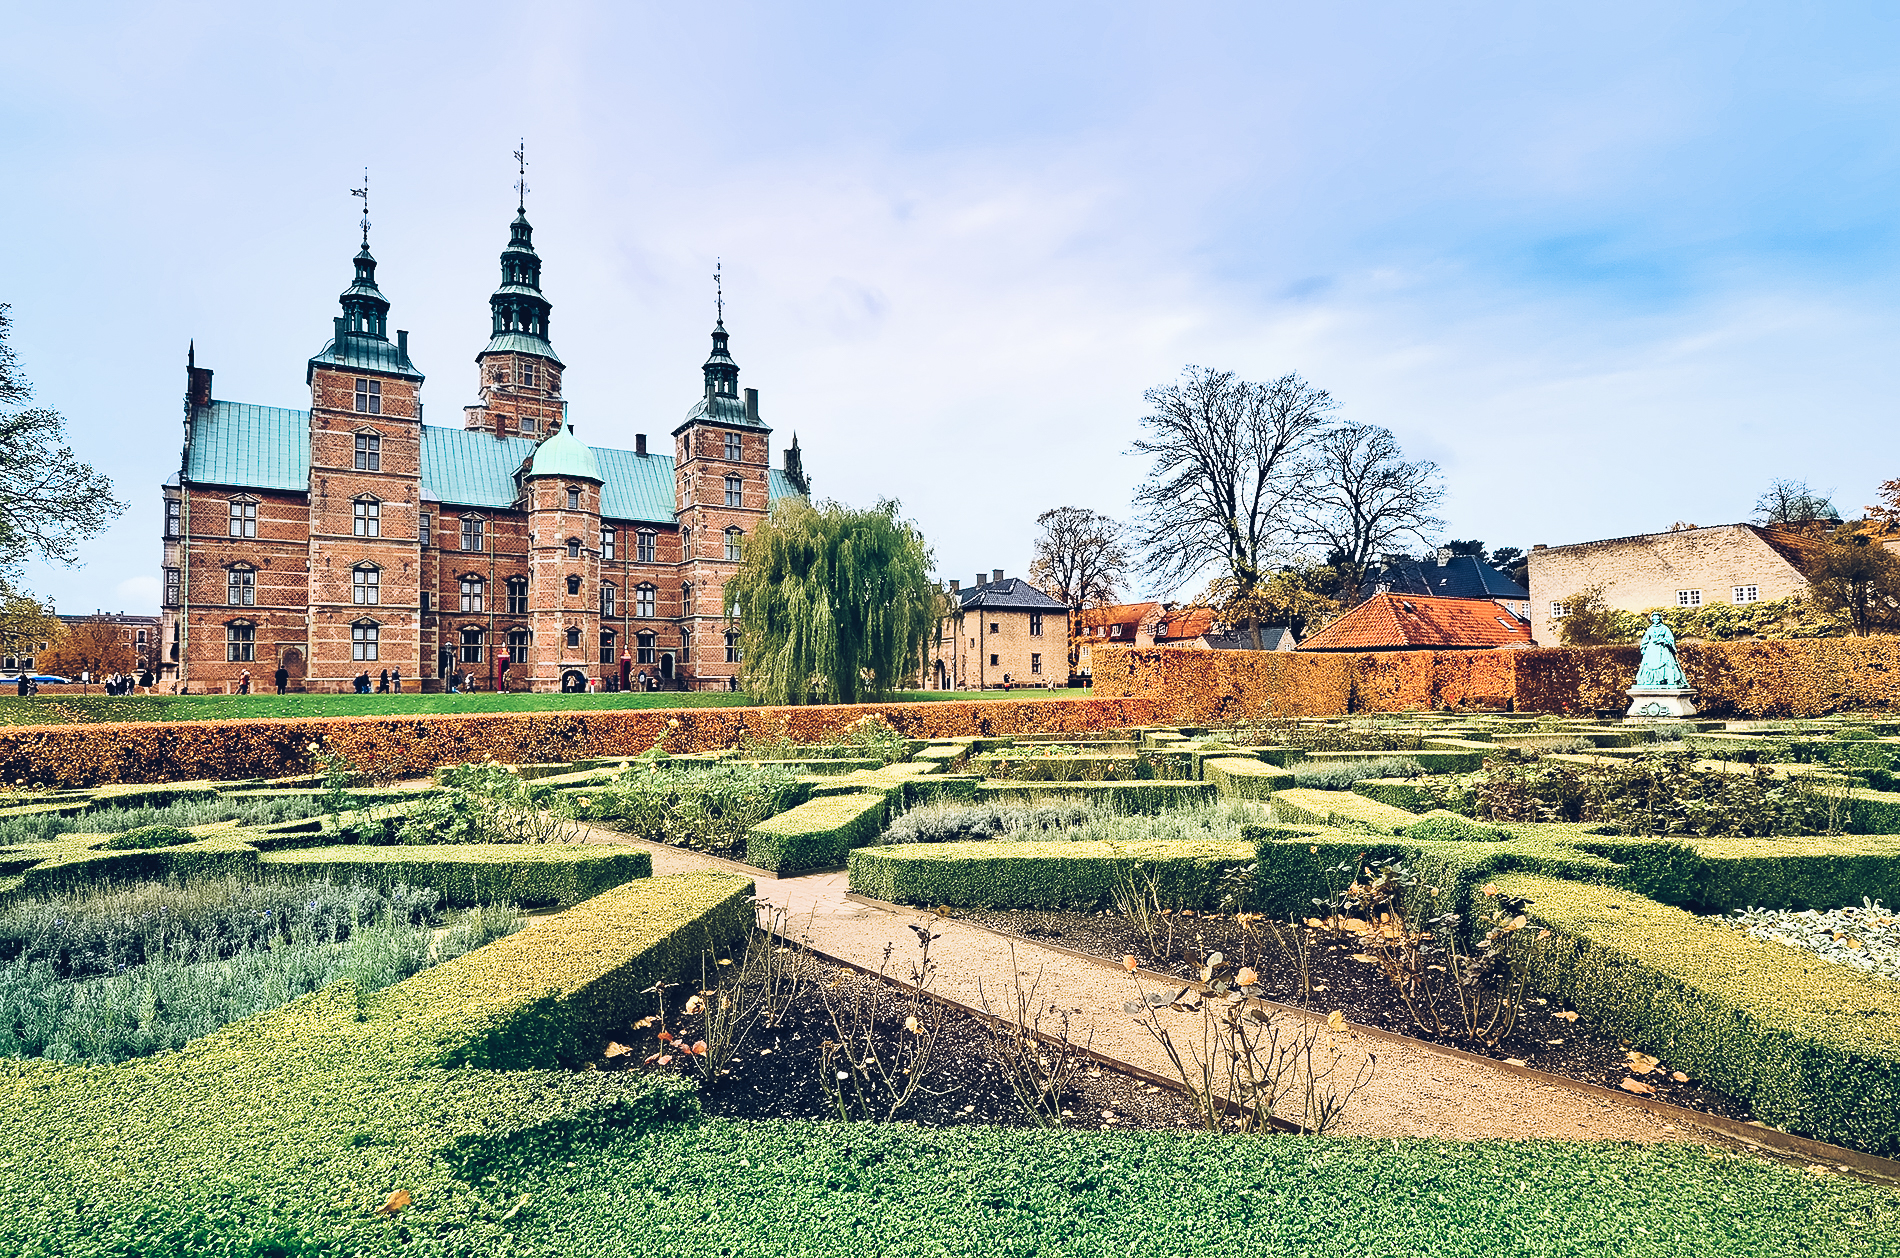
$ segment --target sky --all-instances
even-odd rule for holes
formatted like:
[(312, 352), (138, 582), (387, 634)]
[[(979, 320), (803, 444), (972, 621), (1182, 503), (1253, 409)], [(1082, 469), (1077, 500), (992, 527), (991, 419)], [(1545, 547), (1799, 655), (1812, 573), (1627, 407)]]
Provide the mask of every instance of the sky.
[(1445, 473), (1444, 536), (1523, 548), (1744, 519), (1770, 480), (1800, 478), (1854, 515), (1900, 467), (1900, 301), (1900, 11), (1890, 5), (1331, 3), (763, 4), (389, 4), (352, 10), (204, 3), (20, 6), (0, 47), (0, 121), (8, 138), (0, 290), (36, 400), (65, 414), (75, 452), (114, 480), (129, 510), (68, 569), (33, 566), (27, 584), (64, 610), (157, 611), (161, 482), (178, 468), (187, 344), (226, 400), (305, 408), (304, 363), (326, 340), (357, 242), (355, 188), (368, 166), (379, 282), (423, 372), (430, 420), (451, 423), (476, 396), (475, 367), (514, 203), (512, 150), (527, 139), (529, 203), (576, 433), (599, 446), (670, 432), (698, 396), (720, 262), (733, 352), (780, 447), (796, 432), (818, 495), (863, 507), (893, 497), (931, 540), (942, 577), (1025, 571), (1041, 510), (1073, 504), (1128, 518), (1144, 392), (1199, 364), (1262, 380), (1295, 371), (1337, 398), (1341, 419), (1382, 425)]

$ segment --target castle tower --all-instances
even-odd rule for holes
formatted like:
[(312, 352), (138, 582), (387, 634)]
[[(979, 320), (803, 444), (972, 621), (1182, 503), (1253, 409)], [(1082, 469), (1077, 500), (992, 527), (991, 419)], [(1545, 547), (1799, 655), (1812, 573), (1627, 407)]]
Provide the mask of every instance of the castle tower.
[(722, 310), (712, 334), (713, 348), (703, 367), (704, 392), (674, 433), (677, 514), (682, 546), (682, 642), (685, 659), (700, 683), (738, 675), (737, 632), (723, 617), (723, 586), (735, 570), (743, 540), (754, 532), (769, 508), (769, 428), (759, 419), (758, 390), (746, 389), (741, 399), (738, 383), (739, 368), (730, 353)]
[(548, 339), (551, 304), (540, 290), (541, 261), (535, 251), (523, 200), (512, 223), (509, 242), (501, 255), (501, 283), (491, 296), (491, 340), (477, 356), (480, 403), (465, 408), (464, 427), (489, 431), (495, 435), (539, 438), (559, 429), (565, 415), (560, 386), (564, 366)]
[(532, 636), (531, 660), (525, 662), (532, 689), (539, 691), (584, 688), (586, 678), (602, 671), (592, 658), (600, 635), (600, 498), (603, 481), (593, 452), (564, 425), (540, 443), (522, 476), (529, 535), (529, 618)]
[[(308, 689), (315, 691), (344, 690), (358, 673), (400, 668), (407, 679), (419, 676), (421, 574), (418, 523), (423, 376), (410, 360), (406, 330), (389, 339), (387, 327), (389, 304), (377, 285), (365, 211), (362, 247), (354, 258), (355, 278), (339, 299), (343, 313), (334, 319), (334, 336), (306, 366), (310, 390), (308, 502)], [(264, 677), (287, 659), (268, 660), (260, 649), (257, 669)]]

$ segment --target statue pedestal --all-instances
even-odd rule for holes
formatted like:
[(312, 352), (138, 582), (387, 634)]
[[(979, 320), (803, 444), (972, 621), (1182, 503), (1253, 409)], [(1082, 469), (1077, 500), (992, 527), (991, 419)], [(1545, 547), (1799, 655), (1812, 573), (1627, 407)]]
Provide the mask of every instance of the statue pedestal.
[(1691, 688), (1633, 686), (1625, 692), (1633, 699), (1625, 719), (1636, 720), (1675, 719), (1693, 717), (1697, 711), (1694, 701), (1696, 691)]

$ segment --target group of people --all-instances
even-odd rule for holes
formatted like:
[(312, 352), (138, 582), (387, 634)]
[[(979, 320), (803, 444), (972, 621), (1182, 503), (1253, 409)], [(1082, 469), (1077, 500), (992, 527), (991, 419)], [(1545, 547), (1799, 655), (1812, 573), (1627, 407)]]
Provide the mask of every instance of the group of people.
[(358, 675), (354, 683), (355, 692), (360, 694), (379, 693), (401, 693), (402, 679), (399, 669), (392, 671), (385, 668), (373, 681), (367, 670)]

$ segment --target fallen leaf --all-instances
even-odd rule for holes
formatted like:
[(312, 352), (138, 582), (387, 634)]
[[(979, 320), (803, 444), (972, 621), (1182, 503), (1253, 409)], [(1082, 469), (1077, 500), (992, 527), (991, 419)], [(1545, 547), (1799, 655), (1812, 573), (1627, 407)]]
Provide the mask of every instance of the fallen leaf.
[(1521, 1067), (1525, 1067), (1529, 1064), (1523, 1059), (1513, 1057), (1504, 1059), (1509, 1064)]
[(630, 1047), (616, 1042), (610, 1042), (604, 1051), (603, 1056), (610, 1058), (624, 1055), (632, 1051)]
[(704, 1005), (702, 998), (697, 994), (688, 999), (682, 1012), (687, 1015), (699, 1014), (703, 1011)]
[(914, 1014), (906, 1018), (904, 1025), (906, 1030), (914, 1034), (921, 1032), (922, 1028), (918, 1020)]
[(1687, 1083), (1690, 1077), (1685, 1073), (1680, 1071), (1676, 1071), (1671, 1073), (1671, 1077), (1675, 1082), (1682, 1083)]
[(1632, 1050), (1626, 1054), (1629, 1063), (1627, 1068), (1632, 1074), (1639, 1075), (1647, 1074), (1655, 1070), (1659, 1063), (1658, 1058)]
[(377, 1213), (393, 1215), (406, 1208), (412, 1203), (411, 1193), (404, 1189), (399, 1189), (392, 1193)]
[(636, 1030), (642, 1030), (654, 1024), (658, 1019), (654, 1016), (648, 1016), (637, 1021), (631, 1024), (631, 1029)]
[(1346, 1028), (1346, 1021), (1342, 1011), (1334, 1010), (1327, 1016), (1327, 1025), (1333, 1032), (1343, 1032)]
[(1565, 1011), (1553, 1013), (1552, 1017), (1569, 1022), (1574, 1023), (1579, 1019), (1580, 1015), (1573, 1011)]
[(1621, 1089), (1633, 1093), (1647, 1095), (1653, 1095), (1655, 1091), (1653, 1087), (1634, 1078), (1626, 1078), (1618, 1085)]
[(674, 1038), (669, 1031), (662, 1030), (657, 1037), (658, 1041), (662, 1043), (671, 1043)]
[(1220, 952), (1216, 952), (1209, 955), (1206, 960), (1206, 964), (1208, 968), (1216, 967), (1222, 964), (1224, 960), (1224, 954)]
[(1360, 953), (1349, 954), (1349, 959), (1356, 962), (1377, 964), (1377, 958), (1367, 954)]
[(1125, 970), (1132, 973), (1138, 968), (1137, 958), (1133, 954), (1124, 955), (1123, 962)]
[(1235, 980), (1237, 985), (1241, 987), (1251, 986), (1258, 982), (1258, 975), (1251, 967), (1243, 967), (1238, 972)]
[(689, 1051), (694, 1055), (705, 1056), (707, 1052), (707, 1044), (703, 1039), (695, 1043)]
[(1327, 927), (1327, 923), (1323, 920), (1315, 918), (1308, 918), (1304, 920), (1307, 926), (1319, 929), (1323, 929)]

